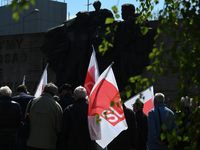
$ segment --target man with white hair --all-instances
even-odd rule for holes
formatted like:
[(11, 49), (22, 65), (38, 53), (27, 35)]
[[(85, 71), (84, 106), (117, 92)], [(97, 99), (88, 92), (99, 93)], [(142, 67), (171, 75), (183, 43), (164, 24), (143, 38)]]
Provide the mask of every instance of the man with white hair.
[(21, 120), (22, 120), (22, 113), (20, 105), (11, 98), (12, 92), (8, 86), (5, 86), (0, 88), (0, 149), (3, 150), (13, 150), (15, 149), (15, 145), (17, 141), (17, 132), (19, 128)]
[(74, 90), (74, 94), (75, 102), (67, 107), (64, 111), (63, 116), (62, 124), (62, 128), (61, 132), (62, 136), (63, 150), (94, 150), (95, 148), (95, 142), (90, 139), (89, 131), (88, 126), (88, 101), (86, 98), (86, 93), (87, 93), (85, 88), (81, 86), (79, 86)]
[(170, 109), (165, 106), (164, 101), (165, 103), (165, 98), (164, 94), (160, 93), (156, 93), (154, 97), (154, 104), (155, 108), (151, 109), (148, 114), (148, 149), (151, 150), (156, 150), (154, 149), (163, 150), (169, 150), (169, 149), (165, 142), (161, 141), (160, 135), (162, 127), (163, 124), (167, 126), (168, 131), (172, 131), (175, 126), (175, 121), (174, 114)]

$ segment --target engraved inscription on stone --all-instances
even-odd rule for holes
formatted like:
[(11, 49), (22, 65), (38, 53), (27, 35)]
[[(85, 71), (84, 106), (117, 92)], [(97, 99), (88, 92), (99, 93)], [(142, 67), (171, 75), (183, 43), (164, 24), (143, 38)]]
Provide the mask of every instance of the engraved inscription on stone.
[(0, 41), (0, 50), (4, 50), (2, 49), (8, 50), (21, 49), (21, 46), (23, 39), (13, 39), (9, 40), (4, 40)]
[(0, 55), (0, 63), (7, 63), (5, 64), (12, 63), (24, 63), (27, 59), (27, 53), (17, 53), (13, 54), (10, 54)]

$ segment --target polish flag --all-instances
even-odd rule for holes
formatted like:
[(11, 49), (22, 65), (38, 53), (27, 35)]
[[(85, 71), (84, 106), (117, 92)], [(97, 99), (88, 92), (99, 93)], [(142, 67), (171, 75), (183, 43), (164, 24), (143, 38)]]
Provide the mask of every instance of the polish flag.
[(138, 98), (139, 99), (144, 104), (143, 111), (147, 116), (148, 114), (148, 113), (153, 107), (154, 109), (154, 105), (153, 101), (154, 95), (153, 86), (150, 86), (150, 87), (141, 92), (129, 99), (124, 103), (126, 107), (131, 108), (129, 109), (133, 109), (132, 106)]
[(22, 85), (25, 85), (25, 81), (26, 75), (24, 75)]
[[(89, 100), (88, 116), (88, 120), (90, 135), (91, 139), (96, 141), (102, 148), (104, 148), (116, 137), (124, 130), (128, 129), (124, 114), (123, 108), (121, 104), (121, 100), (118, 88), (112, 68), (112, 63), (101, 75), (98, 79), (93, 88), (90, 95)], [(96, 116), (97, 116), (102, 120), (98, 123), (97, 123), (93, 120), (96, 120)], [(115, 102), (114, 106), (111, 106), (111, 102)]]
[(93, 47), (93, 52), (91, 56), (89, 65), (85, 81), (84, 88), (85, 88), (87, 92), (87, 93), (88, 98), (93, 87), (99, 76), (99, 73), (98, 66), (96, 58), (96, 54), (94, 50), (94, 49)]
[(43, 73), (39, 83), (36, 91), (34, 96), (37, 97), (41, 95), (43, 91), (44, 87), (47, 83), (47, 70), (48, 64), (47, 64), (45, 69)]

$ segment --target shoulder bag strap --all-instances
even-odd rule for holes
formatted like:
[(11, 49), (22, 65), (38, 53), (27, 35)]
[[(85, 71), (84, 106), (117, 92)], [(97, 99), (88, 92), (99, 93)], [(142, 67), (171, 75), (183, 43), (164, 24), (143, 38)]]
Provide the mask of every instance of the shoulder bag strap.
[(31, 99), (30, 102), (27, 112), (27, 115), (29, 115), (31, 106), (32, 104), (33, 99)]

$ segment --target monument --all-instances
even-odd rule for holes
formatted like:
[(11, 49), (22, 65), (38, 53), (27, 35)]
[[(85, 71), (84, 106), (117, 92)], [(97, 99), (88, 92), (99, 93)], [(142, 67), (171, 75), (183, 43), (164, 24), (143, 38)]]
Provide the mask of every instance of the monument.
[[(86, 11), (77, 13), (75, 18), (66, 21), (62, 24), (53, 28), (47, 30), (45, 34), (47, 40), (41, 49), (46, 55), (48, 59), (49, 66), (56, 74), (56, 83), (59, 87), (64, 83), (68, 83), (72, 85), (74, 89), (77, 85), (83, 85), (85, 80), (87, 70), (91, 54), (92, 54), (92, 44), (96, 52), (98, 65), (99, 65), (99, 72), (101, 73), (114, 61), (113, 69), (120, 91), (124, 90), (124, 87), (127, 85), (129, 77), (141, 74), (144, 68), (149, 64), (149, 60), (148, 56), (152, 48), (154, 42), (153, 38), (156, 32), (148, 26), (148, 21), (145, 25), (150, 29), (147, 35), (143, 35), (140, 30), (140, 25), (135, 23), (138, 16), (135, 12), (135, 7), (131, 4), (126, 4), (122, 5), (122, 17), (124, 21), (114, 21), (114, 23), (109, 24), (105, 24), (106, 17), (113, 18), (113, 15), (111, 11), (107, 9), (100, 9), (101, 4), (98, 0), (93, 4), (95, 11), (86, 12)], [(105, 39), (114, 46), (109, 47), (103, 56), (99, 51), (99, 46), (102, 42), (104, 38)], [(107, 27), (110, 27), (110, 34), (105, 34)], [(115, 31), (115, 26), (117, 28)]]

